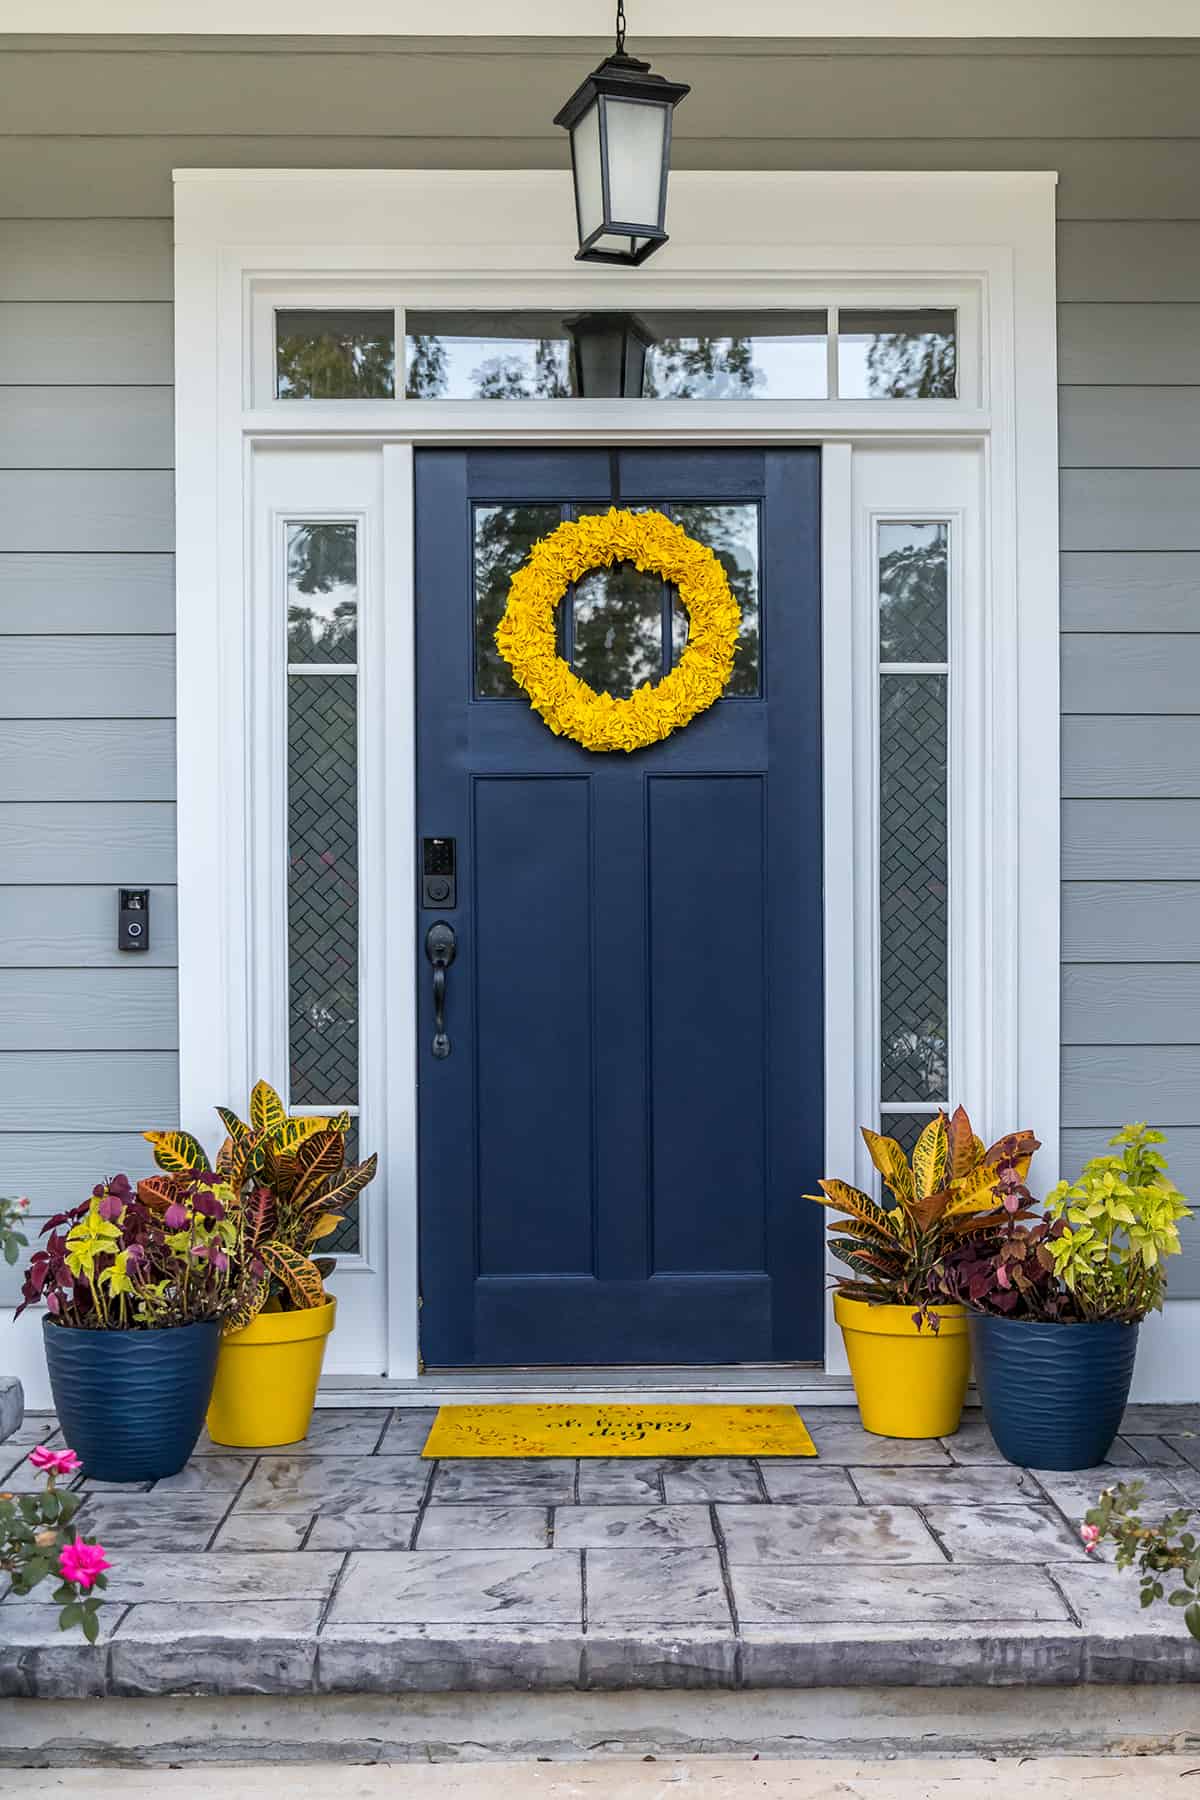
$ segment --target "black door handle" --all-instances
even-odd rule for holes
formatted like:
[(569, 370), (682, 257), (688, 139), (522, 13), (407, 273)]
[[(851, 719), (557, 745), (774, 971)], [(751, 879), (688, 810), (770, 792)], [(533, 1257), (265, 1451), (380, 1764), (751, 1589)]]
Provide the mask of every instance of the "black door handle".
[(443, 1059), (450, 1055), (451, 1043), (445, 1029), (445, 1011), (447, 971), (455, 959), (457, 948), (456, 933), (446, 921), (439, 920), (430, 926), (425, 937), (425, 953), (433, 971), (434, 1034), (431, 1047), (434, 1058)]

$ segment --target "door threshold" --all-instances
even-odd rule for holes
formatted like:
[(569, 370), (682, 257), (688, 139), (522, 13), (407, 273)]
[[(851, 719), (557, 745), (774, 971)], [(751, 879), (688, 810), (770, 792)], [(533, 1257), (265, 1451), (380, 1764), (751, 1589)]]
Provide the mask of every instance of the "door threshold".
[(820, 1364), (759, 1364), (755, 1365), (574, 1368), (441, 1369), (404, 1379), (341, 1375), (327, 1376), (321, 1383), (317, 1406), (334, 1407), (465, 1404), (546, 1403), (585, 1396), (599, 1405), (637, 1402), (666, 1404), (735, 1401), (741, 1404), (845, 1405), (854, 1402), (850, 1376), (827, 1373)]

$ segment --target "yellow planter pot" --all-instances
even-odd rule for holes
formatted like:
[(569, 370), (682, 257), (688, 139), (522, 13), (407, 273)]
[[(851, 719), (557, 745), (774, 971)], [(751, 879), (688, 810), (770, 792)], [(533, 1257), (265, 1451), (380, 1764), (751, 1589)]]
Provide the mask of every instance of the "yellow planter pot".
[(965, 1309), (952, 1306), (936, 1308), (941, 1325), (936, 1335), (927, 1323), (918, 1331), (912, 1316), (915, 1309), (907, 1305), (875, 1305), (834, 1294), (835, 1319), (841, 1326), (862, 1423), (867, 1432), (887, 1437), (921, 1439), (951, 1435), (958, 1429), (970, 1370), (970, 1351)]
[(300, 1442), (307, 1434), (315, 1400), (327, 1339), (335, 1324), (336, 1302), (331, 1296), (323, 1306), (295, 1311), (260, 1313), (249, 1325), (222, 1338), (215, 1383), (207, 1415), (209, 1435), (218, 1444), (243, 1447), (268, 1447)]

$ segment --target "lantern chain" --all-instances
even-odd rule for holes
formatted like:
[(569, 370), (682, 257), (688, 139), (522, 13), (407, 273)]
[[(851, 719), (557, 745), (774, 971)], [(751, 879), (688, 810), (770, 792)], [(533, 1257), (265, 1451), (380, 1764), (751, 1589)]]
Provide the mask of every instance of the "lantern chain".
[(617, 0), (616, 17), (616, 55), (624, 55), (626, 28), (626, 18), (624, 6), (624, 0)]

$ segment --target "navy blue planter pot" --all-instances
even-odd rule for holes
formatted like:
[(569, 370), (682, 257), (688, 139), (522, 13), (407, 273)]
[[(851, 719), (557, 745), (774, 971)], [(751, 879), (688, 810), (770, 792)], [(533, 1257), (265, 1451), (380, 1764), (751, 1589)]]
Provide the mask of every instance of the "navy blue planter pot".
[(975, 1377), (986, 1420), (1003, 1455), (1013, 1464), (1050, 1470), (1076, 1470), (1102, 1463), (1117, 1435), (1131, 1385), (1138, 1338), (1138, 1325), (1111, 1321), (1063, 1324), (1017, 1320), (972, 1313), (968, 1318)]
[(86, 1475), (109, 1482), (152, 1481), (177, 1473), (188, 1460), (199, 1437), (214, 1381), (220, 1340), (220, 1324), (214, 1321), (162, 1329), (92, 1330), (57, 1326), (48, 1318), (43, 1321), (47, 1362), (54, 1402), (67, 1445), (80, 1457)]

